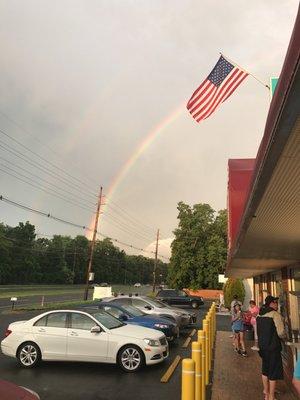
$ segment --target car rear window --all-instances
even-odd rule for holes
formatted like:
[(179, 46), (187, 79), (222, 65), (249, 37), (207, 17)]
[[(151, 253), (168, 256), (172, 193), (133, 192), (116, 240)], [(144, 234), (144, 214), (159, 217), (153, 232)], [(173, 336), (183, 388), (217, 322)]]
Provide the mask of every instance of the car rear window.
[(67, 313), (63, 312), (55, 312), (57, 313), (52, 313), (45, 316), (35, 322), (34, 326), (43, 326), (59, 328), (66, 328)]

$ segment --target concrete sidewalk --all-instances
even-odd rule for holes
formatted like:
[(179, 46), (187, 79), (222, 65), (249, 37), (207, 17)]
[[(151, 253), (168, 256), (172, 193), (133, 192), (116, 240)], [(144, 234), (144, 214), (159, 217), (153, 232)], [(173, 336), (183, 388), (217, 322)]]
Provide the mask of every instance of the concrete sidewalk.
[[(224, 332), (218, 331), (217, 333), (215, 357), (213, 377), (212, 394), (211, 400), (258, 400), (263, 399), (263, 389), (261, 379), (261, 363), (260, 358), (257, 352), (247, 348), (249, 357), (244, 358), (233, 351), (232, 343), (232, 339), (229, 338), (230, 332)], [(278, 385), (279, 395), (277, 396), (279, 400), (297, 400), (282, 381)]]

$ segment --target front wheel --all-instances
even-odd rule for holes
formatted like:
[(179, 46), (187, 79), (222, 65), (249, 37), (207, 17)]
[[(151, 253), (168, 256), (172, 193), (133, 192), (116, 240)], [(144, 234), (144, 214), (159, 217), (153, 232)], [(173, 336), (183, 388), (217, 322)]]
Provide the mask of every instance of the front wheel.
[(25, 368), (32, 368), (34, 367), (40, 362), (41, 358), (41, 353), (39, 348), (35, 343), (31, 342), (24, 342), (19, 348), (17, 352), (17, 358), (19, 362), (20, 365)]
[(193, 309), (197, 309), (199, 306), (197, 301), (192, 301), (191, 305)]
[(144, 359), (144, 355), (141, 349), (134, 345), (126, 345), (119, 351), (117, 359), (118, 364), (123, 371), (128, 372), (135, 372), (139, 370), (143, 366), (145, 362)]

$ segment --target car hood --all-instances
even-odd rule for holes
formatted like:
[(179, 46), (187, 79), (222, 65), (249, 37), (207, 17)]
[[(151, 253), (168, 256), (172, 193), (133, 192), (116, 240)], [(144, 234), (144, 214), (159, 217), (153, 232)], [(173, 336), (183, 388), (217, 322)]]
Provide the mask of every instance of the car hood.
[(135, 324), (134, 323), (142, 325), (148, 327), (154, 326), (156, 324), (164, 324), (170, 326), (175, 325), (168, 320), (166, 319), (157, 317), (157, 318), (150, 315), (144, 315), (146, 316), (136, 317), (135, 317), (126, 322)]
[(121, 327), (110, 330), (111, 334), (119, 336), (125, 336), (131, 338), (139, 339), (143, 340), (144, 338), (148, 338), (156, 340), (160, 339), (163, 336), (161, 332), (153, 329), (150, 329), (145, 327), (129, 324), (131, 325), (125, 325)]
[(168, 312), (172, 312), (181, 315), (179, 316), (186, 315), (190, 315), (191, 313), (179, 308), (173, 307), (174, 306), (170, 307), (162, 308), (161, 310)]

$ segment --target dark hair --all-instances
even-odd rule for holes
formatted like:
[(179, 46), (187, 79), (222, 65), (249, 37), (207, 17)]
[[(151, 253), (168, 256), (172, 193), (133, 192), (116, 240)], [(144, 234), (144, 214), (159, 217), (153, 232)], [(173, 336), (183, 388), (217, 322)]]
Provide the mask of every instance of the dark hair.
[(236, 311), (236, 306), (240, 306), (239, 307), (241, 310), (241, 305), (239, 303), (235, 303), (233, 307), (234, 311)]
[(256, 305), (256, 302), (254, 300), (250, 300), (249, 303), (249, 304), (253, 304)]

